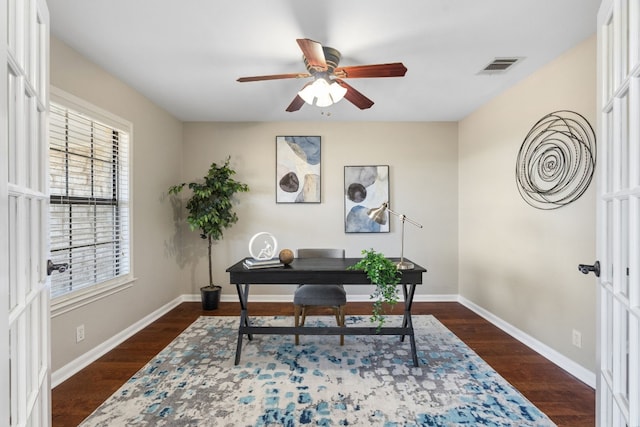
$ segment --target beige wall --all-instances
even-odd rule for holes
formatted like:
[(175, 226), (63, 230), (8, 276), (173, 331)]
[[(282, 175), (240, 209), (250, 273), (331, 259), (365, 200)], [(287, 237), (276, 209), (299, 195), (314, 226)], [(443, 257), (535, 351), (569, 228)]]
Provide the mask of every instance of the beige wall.
[[(173, 224), (170, 207), (163, 198), (163, 193), (168, 186), (180, 179), (182, 131), (182, 123), (138, 93), (84, 58), (53, 36), (51, 42), (51, 84), (65, 91), (133, 123), (132, 156), (133, 270), (137, 279), (134, 286), (126, 290), (52, 319), (52, 371), (56, 370), (123, 330), (186, 291), (180, 279), (180, 271), (172, 261), (173, 255), (165, 243), (173, 240)], [(85, 341), (75, 344), (75, 328), (81, 324), (85, 325)]]
[[(256, 232), (269, 231), (277, 237), (280, 248), (317, 247), (344, 247), (348, 256), (360, 256), (361, 250), (372, 248), (389, 256), (399, 256), (401, 243), (400, 221), (392, 216), (391, 233), (356, 234), (344, 232), (344, 165), (390, 165), (390, 200), (392, 208), (425, 226), (422, 230), (407, 223), (405, 239), (405, 256), (428, 269), (425, 286), (419, 287), (418, 294), (457, 294), (457, 123), (346, 123), (322, 122), (242, 123), (184, 123), (184, 180), (191, 181), (205, 174), (212, 161), (221, 162), (230, 154), (237, 179), (250, 185), (250, 192), (239, 195), (237, 209), (240, 221), (227, 231), (223, 240), (214, 246), (214, 281), (225, 286), (222, 293), (234, 297), (235, 289), (228, 286), (229, 278), (224, 269), (248, 254), (248, 242)], [(321, 135), (322, 204), (275, 204), (275, 137), (279, 135)], [(183, 278), (194, 292), (207, 281), (206, 258), (193, 259), (195, 263), (185, 260)], [(186, 255), (203, 249), (204, 243), (193, 231), (185, 234)], [(254, 286), (251, 294), (292, 295), (291, 287), (262, 287)], [(370, 292), (366, 287), (355, 287), (349, 290), (351, 296)]]
[[(595, 279), (578, 273), (578, 263), (591, 263), (595, 258), (595, 179), (585, 194), (576, 202), (556, 210), (544, 211), (529, 206), (519, 195), (515, 180), (515, 166), (519, 148), (530, 129), (543, 116), (557, 110), (571, 110), (584, 115), (595, 128), (596, 120), (596, 40), (594, 36), (555, 60), (516, 86), (496, 98), (460, 122), (459, 129), (459, 214), (460, 256), (459, 291), (462, 296), (590, 370), (595, 371)], [(572, 329), (582, 332), (582, 350), (571, 345)]]
[[(358, 256), (362, 249), (373, 248), (390, 256), (400, 255), (400, 223), (393, 216), (391, 234), (344, 234), (343, 171), (344, 165), (390, 165), (391, 207), (424, 225), (423, 230), (406, 225), (405, 256), (429, 269), (417, 298), (460, 295), (592, 371), (595, 365), (595, 281), (577, 273), (577, 264), (594, 260), (594, 184), (579, 201), (556, 211), (539, 211), (527, 205), (517, 193), (514, 174), (517, 151), (531, 126), (545, 114), (560, 109), (576, 110), (595, 124), (595, 38), (586, 41), (458, 123), (348, 123), (332, 121), (264, 123), (182, 123), (53, 37), (51, 51), (51, 82), (55, 86), (134, 123), (133, 156), (133, 194), (134, 270), (138, 280), (132, 288), (52, 320), (53, 372), (180, 295), (195, 294), (207, 280), (206, 247), (196, 234), (176, 225), (171, 202), (165, 196), (169, 185), (202, 177), (212, 161), (221, 162), (230, 154), (238, 179), (249, 184), (252, 191), (238, 195), (237, 211), (240, 219), (214, 247), (214, 281), (223, 285), (225, 298), (236, 299), (224, 268), (246, 255), (249, 237), (262, 230), (276, 234), (281, 247), (321, 246), (344, 247), (348, 256)], [(275, 137), (279, 135), (320, 135), (322, 139), (322, 204), (275, 204)], [(274, 299), (291, 293), (290, 287), (254, 287), (252, 294)], [(571, 347), (571, 329), (582, 331), (583, 349)], [(75, 326), (85, 324), (86, 341), (75, 344)], [(367, 288), (352, 288), (349, 295), (366, 299)]]

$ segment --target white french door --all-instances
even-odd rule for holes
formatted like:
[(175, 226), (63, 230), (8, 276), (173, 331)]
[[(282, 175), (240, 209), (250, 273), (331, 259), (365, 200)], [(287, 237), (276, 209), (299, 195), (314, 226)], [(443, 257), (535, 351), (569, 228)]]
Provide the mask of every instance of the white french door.
[(598, 298), (598, 341), (597, 418), (599, 426), (640, 426), (640, 0), (603, 0), (598, 15), (598, 94), (599, 136), (598, 227), (598, 256), (601, 262)]
[(0, 0), (0, 61), (2, 65), (0, 72), (0, 383), (0, 426), (50, 426), (50, 385), (49, 294), (47, 274), (48, 230), (48, 178), (47, 141), (49, 18), (45, 0)]

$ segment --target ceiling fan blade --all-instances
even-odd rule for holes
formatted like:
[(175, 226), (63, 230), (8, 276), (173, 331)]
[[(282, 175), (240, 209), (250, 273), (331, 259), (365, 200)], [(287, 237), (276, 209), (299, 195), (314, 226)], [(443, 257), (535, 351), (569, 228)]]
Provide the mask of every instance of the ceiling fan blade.
[(346, 99), (362, 110), (370, 108), (374, 103), (374, 102), (352, 87), (345, 82), (339, 79), (334, 80), (343, 87), (347, 89), (347, 91), (344, 97)]
[(349, 66), (336, 68), (334, 71), (335, 76), (341, 78), (362, 78), (385, 77), (400, 77), (405, 75), (408, 69), (401, 63), (389, 63), (387, 64), (361, 65), (359, 66)]
[(262, 76), (242, 77), (237, 79), (238, 82), (248, 82), (270, 80), (284, 79), (295, 78), (307, 78), (312, 76), (307, 73), (289, 73), (291, 74), (286, 74), (266, 75)]
[(298, 95), (296, 95), (296, 96), (286, 110), (288, 112), (293, 112), (297, 111), (304, 105), (305, 101)]
[(328, 67), (326, 61), (323, 49), (321, 44), (315, 41), (308, 39), (296, 39), (297, 42), (304, 55), (308, 67), (312, 68), (317, 71), (326, 71)]

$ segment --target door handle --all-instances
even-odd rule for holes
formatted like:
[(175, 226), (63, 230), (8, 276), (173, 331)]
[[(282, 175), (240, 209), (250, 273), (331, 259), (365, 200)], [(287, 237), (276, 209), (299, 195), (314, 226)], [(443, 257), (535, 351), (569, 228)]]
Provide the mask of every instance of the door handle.
[(47, 260), (47, 275), (49, 276), (51, 275), (53, 271), (58, 271), (59, 273), (63, 273), (66, 271), (68, 267), (68, 263), (54, 264), (51, 260)]
[(584, 274), (588, 274), (588, 273), (593, 271), (596, 276), (596, 277), (600, 277), (600, 265), (599, 261), (595, 261), (594, 265), (580, 264), (579, 263), (578, 270)]

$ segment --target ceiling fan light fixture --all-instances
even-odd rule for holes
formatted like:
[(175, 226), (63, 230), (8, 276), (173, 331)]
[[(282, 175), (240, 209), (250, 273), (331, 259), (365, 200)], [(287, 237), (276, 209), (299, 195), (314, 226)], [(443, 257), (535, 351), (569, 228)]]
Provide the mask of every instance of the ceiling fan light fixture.
[(304, 87), (298, 94), (308, 105), (315, 105), (319, 107), (327, 107), (338, 102), (343, 98), (347, 91), (347, 89), (343, 87), (336, 82), (335, 81), (330, 83), (324, 78), (317, 78), (313, 83)]
[(290, 112), (298, 111), (305, 103), (321, 107), (327, 107), (338, 102), (344, 98), (358, 108), (364, 110), (372, 107), (375, 103), (343, 80), (348, 78), (401, 77), (406, 74), (407, 69), (401, 62), (338, 67), (341, 56), (340, 52), (332, 47), (323, 46), (320, 42), (305, 38), (295, 40), (302, 51), (304, 63), (308, 73), (293, 73), (243, 77), (238, 78), (237, 82), (246, 82), (300, 78), (309, 78), (313, 77), (313, 81), (305, 84), (288, 106), (285, 111)]
[(336, 103), (343, 99), (347, 92), (347, 89), (338, 83), (334, 81), (329, 86), (329, 92), (334, 103)]
[(298, 94), (307, 104), (313, 105), (318, 92), (322, 92), (321, 85), (322, 85), (321, 81), (325, 80), (321, 79), (313, 82), (313, 83), (305, 85), (302, 90), (299, 91)]
[(332, 106), (333, 102), (329, 93), (327, 92), (323, 94), (319, 94), (319, 95), (316, 99), (316, 103), (314, 104), (318, 107), (327, 107)]

